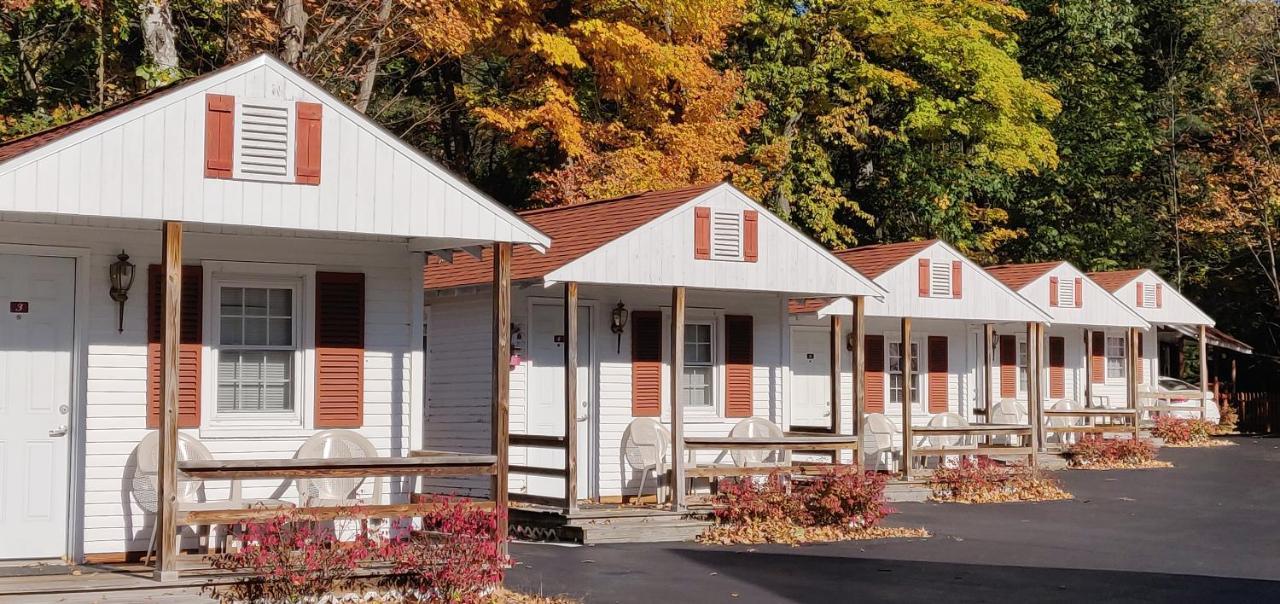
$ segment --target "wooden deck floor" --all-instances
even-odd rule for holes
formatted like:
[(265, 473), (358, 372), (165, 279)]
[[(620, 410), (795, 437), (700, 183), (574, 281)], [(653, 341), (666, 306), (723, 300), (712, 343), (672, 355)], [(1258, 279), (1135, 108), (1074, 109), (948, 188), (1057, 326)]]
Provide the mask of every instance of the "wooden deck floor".
[(222, 584), (236, 581), (236, 575), (212, 569), (197, 557), (180, 557), (179, 562), (180, 578), (171, 582), (161, 583), (152, 579), (152, 568), (136, 563), (81, 565), (42, 564), (14, 565), (0, 568), (0, 602), (61, 602), (65, 603), (96, 602), (213, 602), (201, 594), (201, 587), (208, 584)]

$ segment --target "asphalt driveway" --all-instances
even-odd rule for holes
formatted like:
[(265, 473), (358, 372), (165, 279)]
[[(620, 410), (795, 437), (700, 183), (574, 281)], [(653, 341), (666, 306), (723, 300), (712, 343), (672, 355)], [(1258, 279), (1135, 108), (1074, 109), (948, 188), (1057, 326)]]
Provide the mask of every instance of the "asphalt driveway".
[(524, 591), (571, 594), (587, 602), (700, 603), (731, 602), (1002, 601), (1076, 601), (1097, 599), (1158, 602), (1280, 601), (1280, 438), (1236, 438), (1240, 446), (1211, 449), (1164, 449), (1160, 455), (1177, 467), (1163, 470), (1059, 473), (1075, 501), (985, 505), (899, 504), (890, 524), (926, 527), (933, 538), (804, 546), (714, 547), (691, 544), (617, 545), (573, 548), (550, 545), (515, 544), (512, 551), (519, 564), (509, 575), (508, 585)]

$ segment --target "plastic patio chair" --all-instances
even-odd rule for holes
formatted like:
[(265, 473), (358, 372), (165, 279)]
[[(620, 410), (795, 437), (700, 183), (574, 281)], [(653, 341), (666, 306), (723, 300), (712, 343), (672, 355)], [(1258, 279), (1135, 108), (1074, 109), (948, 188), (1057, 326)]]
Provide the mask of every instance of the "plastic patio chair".
[(897, 426), (886, 416), (881, 413), (865, 414), (863, 426), (866, 436), (860, 436), (860, 446), (863, 458), (864, 466), (874, 471), (879, 470), (886, 455), (890, 458), (886, 469), (891, 471), (895, 469), (901, 454), (900, 447), (894, 443), (894, 435), (899, 433)]
[(642, 496), (648, 474), (652, 470), (655, 480), (655, 499), (666, 501), (662, 489), (662, 477), (665, 473), (666, 462), (670, 445), (670, 437), (659, 422), (651, 418), (635, 418), (627, 427), (624, 433), (622, 444), (625, 461), (632, 469), (641, 472), (641, 479), (637, 496)]
[[(784, 449), (734, 449), (729, 452), (735, 466), (742, 467), (769, 465), (786, 465), (789, 461), (789, 456)], [(784, 436), (783, 430), (777, 425), (767, 419), (756, 417), (748, 417), (735, 424), (731, 430), (729, 436), (737, 438), (763, 438), (778, 439)]]
[[(328, 478), (299, 478), (295, 482), (301, 504), (305, 507), (336, 506), (348, 506), (362, 504), (379, 504), (382, 498), (382, 481), (374, 477), (372, 495), (369, 499), (361, 498), (358, 492), (366, 477)], [(295, 454), (296, 459), (334, 459), (375, 458), (379, 456), (377, 450), (369, 440), (360, 434), (349, 430), (331, 429), (318, 432), (303, 442)]]
[[(1048, 426), (1054, 428), (1065, 428), (1085, 425), (1087, 418), (1067, 417), (1048, 417), (1047, 422)], [(1052, 439), (1058, 444), (1063, 446), (1073, 444), (1076, 439), (1076, 434), (1071, 432), (1049, 432), (1045, 440)], [(1050, 411), (1074, 411), (1081, 410), (1082, 406), (1072, 400), (1064, 399), (1055, 402), (1048, 407)]]
[[(951, 450), (955, 450), (957, 455), (963, 455), (966, 450), (975, 450), (977, 446), (971, 437), (962, 435), (929, 435), (921, 438), (919, 442), (922, 448), (937, 448)], [(934, 415), (928, 422), (928, 427), (945, 427), (952, 428), (967, 427), (971, 424), (963, 417), (953, 412), (947, 412)], [(926, 457), (926, 463), (928, 458), (937, 457), (941, 465), (947, 454), (936, 454)]]

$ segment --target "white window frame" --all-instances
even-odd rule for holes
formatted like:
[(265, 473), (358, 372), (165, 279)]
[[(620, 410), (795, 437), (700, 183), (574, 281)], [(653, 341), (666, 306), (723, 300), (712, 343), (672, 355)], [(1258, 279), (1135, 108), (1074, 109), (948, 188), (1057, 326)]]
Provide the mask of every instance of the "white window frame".
[[(925, 346), (923, 339), (913, 338), (911, 343), (913, 362), (911, 369), (916, 395), (912, 403), (912, 413), (922, 413), (926, 406), (925, 401), (927, 397), (925, 373), (919, 365), (922, 351)], [(902, 371), (892, 369), (895, 348), (901, 348), (901, 335), (895, 336), (886, 335), (885, 350), (885, 373), (887, 378), (886, 391), (886, 404), (891, 408), (901, 409), (901, 393), (895, 400), (893, 381), (895, 376), (901, 377)]]
[(1027, 340), (1023, 338), (1017, 338), (1016, 343), (1016, 350), (1015, 357), (1017, 392), (1020, 397), (1026, 397), (1029, 390), (1029, 348)]
[(929, 293), (931, 298), (952, 298), (954, 285), (952, 267), (952, 262), (948, 260), (931, 260), (929, 262), (929, 269), (928, 273), (929, 281)]
[[(725, 419), (724, 410), (725, 380), (724, 353), (724, 313), (722, 309), (699, 308), (686, 310), (686, 325), (698, 323), (712, 323), (713, 379), (713, 395), (714, 405), (703, 408), (683, 407), (685, 423), (722, 423)], [(670, 421), (670, 414), (675, 408), (675, 402), (671, 400), (671, 380), (675, 378), (671, 356), (671, 335), (670, 331), (671, 313), (670, 307), (662, 307), (663, 326), (662, 341), (663, 350), (662, 355), (663, 368), (662, 377), (662, 418), (666, 421)]]
[[(711, 358), (709, 364), (694, 366), (710, 368), (711, 406), (688, 406), (684, 401), (680, 401), (686, 417), (695, 416), (720, 417), (720, 412), (722, 396), (722, 389), (719, 382), (720, 370), (722, 363), (722, 357), (718, 343), (720, 330), (718, 325), (719, 321), (714, 319), (686, 319), (685, 326), (686, 335), (690, 326), (696, 325), (709, 327)], [(683, 395), (685, 387), (684, 376), (680, 375), (681, 385), (679, 392)], [(691, 366), (687, 362), (688, 352), (685, 347), (686, 359), (682, 366), (686, 369)]]
[[(204, 309), (202, 357), (201, 416), (200, 437), (205, 438), (228, 438), (305, 437), (312, 433), (315, 372), (314, 368), (315, 266), (304, 265), (209, 261), (204, 263)], [(247, 413), (219, 412), (217, 406), (218, 364), (218, 349), (220, 345), (220, 299), (222, 287), (244, 287), (287, 288), (293, 290), (295, 350), (293, 368), (293, 410), (285, 413)]]
[[(1127, 367), (1125, 349), (1126, 349), (1124, 336), (1115, 336), (1108, 334), (1104, 336), (1104, 348), (1105, 378), (1108, 382), (1117, 380), (1124, 381), (1127, 377)], [(1112, 345), (1118, 342), (1119, 354), (1114, 356)], [(1118, 366), (1114, 376), (1112, 361), (1116, 361)]]
[[(297, 119), (296, 102), (265, 98), (241, 97), (237, 96), (235, 102), (234, 136), (232, 153), (233, 163), (233, 178), (239, 180), (266, 182), (296, 183), (296, 169), (295, 165), (297, 136)], [(240, 150), (242, 146), (245, 109), (245, 105), (269, 107), (284, 110), (288, 117), (288, 130), (286, 134), (286, 163), (285, 174), (279, 176), (254, 173), (247, 173), (242, 170)]]

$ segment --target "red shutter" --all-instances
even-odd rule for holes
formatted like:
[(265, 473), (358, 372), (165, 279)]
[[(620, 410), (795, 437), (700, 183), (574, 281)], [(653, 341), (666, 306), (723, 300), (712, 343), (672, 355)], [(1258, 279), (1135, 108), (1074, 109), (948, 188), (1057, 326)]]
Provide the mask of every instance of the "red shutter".
[(1074, 279), (1074, 292), (1075, 308), (1082, 308), (1083, 304), (1082, 279), (1078, 277)]
[(958, 299), (962, 297), (962, 265), (960, 261), (952, 261), (951, 269), (952, 271), (952, 297)]
[(232, 95), (206, 94), (205, 134), (205, 177), (227, 179), (232, 178), (232, 163), (234, 139), (234, 116), (235, 100)]
[(632, 415), (636, 417), (647, 416), (655, 417), (660, 415), (661, 410), (662, 354), (662, 314), (657, 311), (635, 311), (631, 313), (632, 390)]
[(1163, 288), (1161, 283), (1157, 283), (1155, 286), (1155, 290), (1156, 308), (1162, 308), (1163, 296)]
[(1000, 391), (1001, 398), (1011, 399), (1017, 397), (1017, 340), (1015, 335), (1003, 335), (999, 337)]
[(726, 417), (749, 417), (753, 415), (753, 316), (726, 315), (725, 320), (725, 331), (726, 397), (725, 411)]
[(321, 104), (298, 101), (296, 105), (295, 177), (298, 184), (320, 184), (321, 169), (322, 125), (323, 108)]
[(748, 262), (756, 262), (758, 259), (758, 212), (754, 210), (745, 210), (743, 218), (744, 260)]
[(1106, 372), (1105, 361), (1105, 336), (1104, 332), (1091, 332), (1090, 355), (1090, 370), (1092, 382), (1096, 384), (1100, 384), (1105, 383)]
[(949, 380), (948, 353), (948, 338), (944, 336), (929, 336), (927, 340), (928, 350), (928, 412), (933, 413), (943, 413), (948, 411)]
[(1145, 383), (1146, 376), (1143, 340), (1143, 332), (1137, 332), (1137, 349), (1135, 355), (1137, 359), (1137, 368), (1138, 374), (1137, 379), (1137, 383), (1141, 384)]
[(355, 428), (363, 425), (365, 285), (365, 275), (360, 273), (316, 272), (316, 316), (315, 325), (316, 359), (315, 426), (319, 428)]
[(1138, 307), (1143, 307), (1144, 303), (1144, 285), (1141, 281), (1136, 284), (1136, 298)]
[(1051, 276), (1049, 282), (1049, 303), (1051, 307), (1057, 307), (1059, 304), (1059, 278), (1055, 276)]
[(1049, 397), (1059, 399), (1065, 398), (1065, 339), (1061, 337), (1052, 337), (1048, 337), (1049, 374)]
[[(199, 266), (183, 266), (182, 280), (179, 358), (179, 405), (178, 428), (199, 428), (201, 415), (201, 384), (202, 310), (203, 305), (202, 286), (203, 269)], [(148, 285), (147, 304), (148, 314), (147, 415), (146, 424), (148, 428), (159, 428), (161, 390), (163, 325), (164, 275), (161, 265), (151, 265), (148, 269)]]
[(711, 227), (710, 212), (710, 208), (706, 207), (695, 207), (694, 217), (695, 221), (694, 236), (694, 250), (696, 259), (710, 259), (710, 233)]
[(930, 297), (930, 259), (923, 258), (918, 260), (918, 281), (919, 297)]
[(885, 409), (885, 376), (884, 372), (885, 356), (884, 336), (878, 335), (865, 335), (864, 340), (864, 348), (865, 412), (870, 413), (882, 413)]

